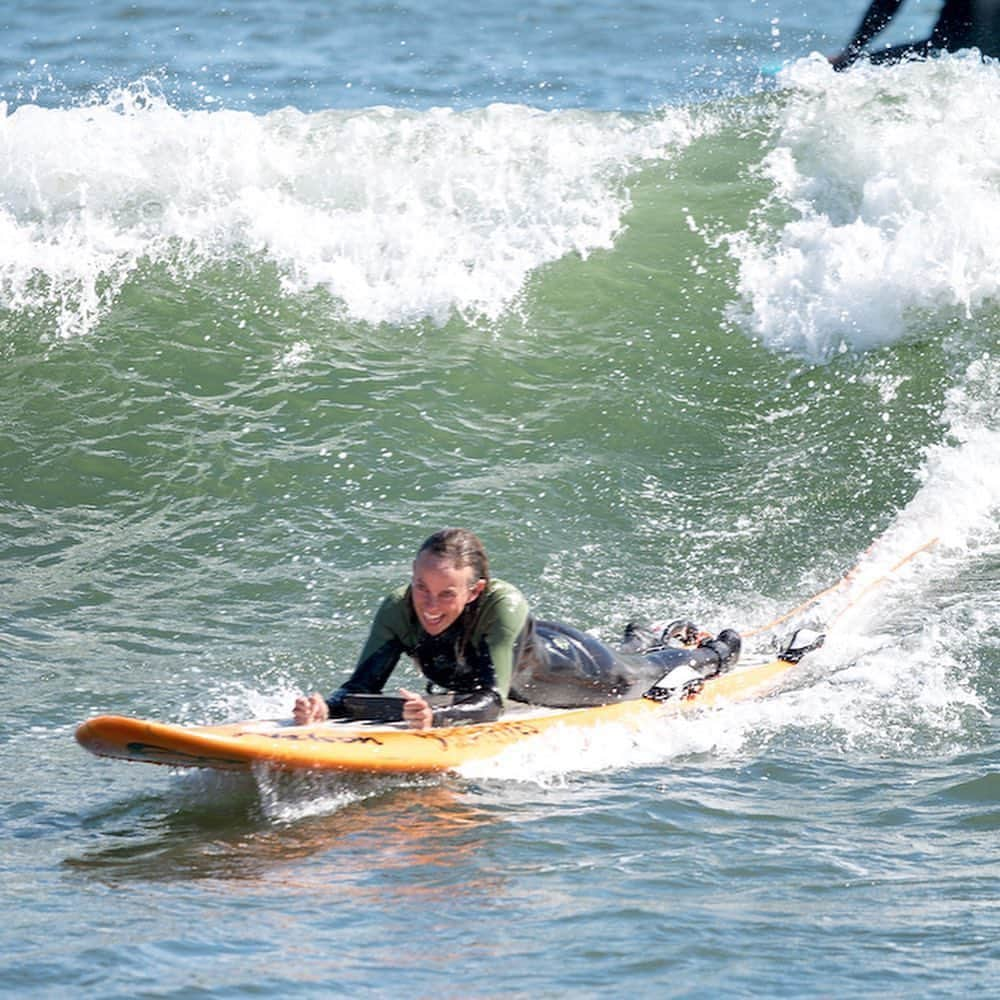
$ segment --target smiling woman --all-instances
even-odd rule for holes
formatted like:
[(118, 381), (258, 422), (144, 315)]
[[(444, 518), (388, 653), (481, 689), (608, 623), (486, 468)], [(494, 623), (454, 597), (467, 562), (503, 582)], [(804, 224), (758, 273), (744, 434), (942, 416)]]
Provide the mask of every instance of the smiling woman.
[[(736, 664), (740, 647), (739, 635), (727, 629), (714, 639), (686, 623), (664, 629), (629, 629), (628, 650), (615, 651), (590, 635), (557, 623), (535, 621), (522, 594), (512, 585), (491, 577), (485, 548), (477, 536), (466, 529), (448, 528), (431, 535), (421, 546), (413, 563), (411, 583), (387, 596), (377, 612), (369, 636), (352, 676), (327, 700), (319, 692), (296, 699), (293, 715), (299, 726), (331, 718), (370, 717), (374, 710), (381, 719), (401, 719), (416, 728), (496, 720), (508, 699), (553, 707), (580, 707), (639, 697), (666, 669), (684, 663), (706, 677)], [(370, 698), (381, 693), (403, 652), (413, 658), (428, 681), (426, 697), (403, 688), (399, 699)]]
[(414, 563), (411, 595), (416, 613), (426, 631), (432, 635), (438, 635), (454, 624), (467, 605), (477, 600), (489, 583), (489, 565), (485, 549), (478, 537), (471, 532), (460, 529), (446, 529), (430, 537), (422, 546)]
[(352, 695), (380, 693), (403, 652), (413, 657), (431, 684), (448, 692), (444, 703), (433, 705), (420, 695), (403, 689), (402, 717), (414, 728), (427, 728), (435, 724), (481, 721), (496, 718), (509, 691), (516, 653), (530, 620), (527, 602), (514, 586), (490, 578), (488, 558), (481, 540), (469, 530), (448, 527), (432, 535), (422, 544), (413, 563), (411, 583), (390, 595), (382, 602), (353, 676), (327, 701), (318, 693), (297, 700), (294, 709), (295, 722), (304, 724), (352, 714)]

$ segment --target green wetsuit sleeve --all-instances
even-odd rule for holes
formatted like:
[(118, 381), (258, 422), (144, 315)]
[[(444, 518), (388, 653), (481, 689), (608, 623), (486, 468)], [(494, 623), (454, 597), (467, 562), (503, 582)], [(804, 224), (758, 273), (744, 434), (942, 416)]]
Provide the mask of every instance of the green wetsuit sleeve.
[(506, 701), (511, 685), (517, 647), (529, 615), (529, 607), (523, 595), (514, 586), (495, 580), (486, 596), (488, 602), (484, 607), (481, 622), (481, 641), (485, 643), (492, 663), (495, 677), (494, 685), (501, 698)]
[(385, 598), (376, 613), (367, 639), (351, 677), (326, 701), (331, 717), (341, 717), (345, 714), (342, 705), (343, 695), (351, 693), (380, 694), (402, 655), (408, 648), (410, 626), (407, 613), (408, 602), (404, 592), (397, 591)]

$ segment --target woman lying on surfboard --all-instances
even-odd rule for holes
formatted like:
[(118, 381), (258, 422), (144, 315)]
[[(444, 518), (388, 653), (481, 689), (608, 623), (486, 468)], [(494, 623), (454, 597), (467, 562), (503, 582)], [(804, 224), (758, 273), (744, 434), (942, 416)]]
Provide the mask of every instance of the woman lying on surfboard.
[[(700, 635), (689, 623), (679, 623), (652, 635), (630, 626), (623, 650), (614, 650), (592, 636), (558, 623), (534, 620), (524, 596), (513, 585), (491, 577), (486, 552), (478, 536), (464, 529), (450, 528), (435, 533), (422, 544), (413, 563), (411, 582), (390, 594), (379, 607), (353, 675), (327, 700), (319, 692), (296, 699), (293, 715), (301, 726), (329, 718), (364, 717), (364, 697), (381, 693), (403, 652), (413, 658), (428, 681), (426, 696), (401, 688), (401, 718), (412, 728), (491, 721), (501, 715), (506, 699), (553, 707), (579, 707), (638, 697), (672, 666), (687, 663), (707, 677), (733, 666), (739, 657), (740, 637), (730, 629), (714, 637)], [(676, 636), (687, 646), (667, 645)]]

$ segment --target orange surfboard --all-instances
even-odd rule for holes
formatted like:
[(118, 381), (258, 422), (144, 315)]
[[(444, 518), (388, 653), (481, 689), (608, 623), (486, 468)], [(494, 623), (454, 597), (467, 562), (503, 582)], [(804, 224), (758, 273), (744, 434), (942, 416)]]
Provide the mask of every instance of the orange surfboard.
[(644, 697), (587, 708), (549, 709), (512, 704), (501, 718), (493, 722), (419, 730), (407, 729), (403, 723), (378, 723), (338, 720), (298, 727), (289, 720), (254, 720), (214, 726), (184, 726), (111, 715), (98, 716), (79, 725), (75, 738), (86, 749), (100, 756), (179, 767), (197, 767), (242, 771), (262, 765), (287, 770), (321, 770), (386, 773), (426, 773), (452, 770), (467, 762), (488, 759), (512, 745), (558, 727), (592, 727), (610, 723), (636, 725), (652, 717), (682, 713), (757, 696), (771, 689), (797, 665), (781, 658), (711, 677), (682, 695), (658, 702)]

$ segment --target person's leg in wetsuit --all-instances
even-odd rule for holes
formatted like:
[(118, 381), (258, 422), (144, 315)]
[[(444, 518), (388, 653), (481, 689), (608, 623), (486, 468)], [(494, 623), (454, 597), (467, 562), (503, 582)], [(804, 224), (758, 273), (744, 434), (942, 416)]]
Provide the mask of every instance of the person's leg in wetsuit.
[(583, 707), (639, 697), (669, 669), (686, 663), (707, 678), (734, 665), (739, 655), (740, 639), (737, 633), (727, 630), (693, 648), (670, 646), (656, 639), (645, 649), (615, 650), (589, 634), (559, 623), (538, 620), (515, 668), (510, 696), (513, 700), (551, 707)]

